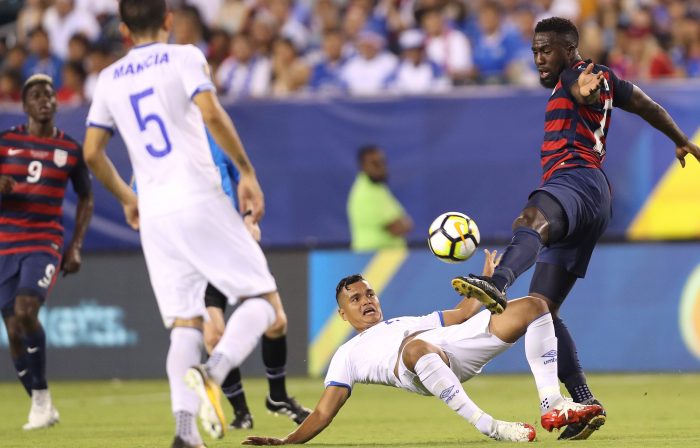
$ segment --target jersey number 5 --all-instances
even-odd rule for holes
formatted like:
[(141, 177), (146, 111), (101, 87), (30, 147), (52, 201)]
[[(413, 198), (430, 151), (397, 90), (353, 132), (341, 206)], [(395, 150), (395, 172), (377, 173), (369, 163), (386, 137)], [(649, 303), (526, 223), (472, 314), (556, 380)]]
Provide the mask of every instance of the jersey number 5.
[(170, 140), (163, 121), (161, 117), (154, 113), (142, 116), (139, 102), (143, 99), (154, 94), (154, 88), (150, 88), (139, 93), (134, 94), (130, 96), (130, 101), (136, 117), (137, 122), (141, 131), (145, 131), (149, 122), (154, 122), (158, 127), (162, 136), (165, 145), (164, 148), (158, 149), (151, 144), (146, 144), (147, 151), (154, 157), (162, 157), (171, 152), (172, 148)]

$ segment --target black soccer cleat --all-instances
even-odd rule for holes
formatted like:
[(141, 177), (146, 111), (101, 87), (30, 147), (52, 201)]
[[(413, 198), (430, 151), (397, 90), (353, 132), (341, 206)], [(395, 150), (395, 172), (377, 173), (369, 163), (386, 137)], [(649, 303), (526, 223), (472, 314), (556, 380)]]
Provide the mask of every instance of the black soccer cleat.
[(266, 408), (271, 412), (275, 414), (280, 414), (288, 416), (291, 419), (298, 425), (302, 423), (307, 418), (311, 412), (311, 410), (299, 404), (294, 397), (289, 397), (282, 401), (275, 401), (271, 399), (269, 395), (266, 397), (265, 404)]
[(252, 415), (247, 411), (240, 412), (236, 411), (234, 419), (229, 425), (229, 429), (253, 429), (253, 422)]
[[(606, 422), (606, 413), (604, 409), (601, 414), (593, 417), (589, 420), (587, 422), (575, 423), (568, 425), (562, 432), (558, 438), (558, 440), (583, 440), (587, 439)], [(592, 399), (590, 403), (586, 402), (586, 404), (596, 404), (602, 407), (602, 405), (598, 400)]]
[(176, 435), (172, 443), (171, 448), (206, 448), (206, 444), (193, 445), (189, 444), (183, 440), (183, 439)]
[(490, 277), (473, 275), (475, 274), (470, 274), (469, 277), (458, 276), (452, 280), (452, 285), (456, 292), (462, 296), (474, 298), (480, 302), (493, 314), (501, 314), (507, 306), (507, 302), (505, 292), (499, 290), (493, 283)]

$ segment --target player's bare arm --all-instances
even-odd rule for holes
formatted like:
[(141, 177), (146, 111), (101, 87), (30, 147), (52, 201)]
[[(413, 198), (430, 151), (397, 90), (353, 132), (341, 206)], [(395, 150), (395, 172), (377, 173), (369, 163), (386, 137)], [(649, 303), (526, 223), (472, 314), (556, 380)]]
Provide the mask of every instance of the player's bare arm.
[(328, 386), (324, 391), (315, 409), (296, 430), (291, 433), (286, 437), (282, 439), (267, 437), (249, 436), (246, 440), (241, 443), (244, 445), (271, 445), (302, 444), (312, 439), (327, 427), (347, 400), (350, 394), (348, 389), (344, 387), (332, 386)]
[(663, 133), (676, 144), (676, 157), (683, 168), (685, 166), (685, 156), (690, 153), (700, 162), (700, 148), (685, 135), (665, 109), (653, 100), (638, 87), (634, 86), (632, 94), (628, 102), (620, 107), (624, 110), (638, 115), (654, 127)]
[(137, 198), (135, 194), (119, 175), (116, 169), (106, 154), (105, 149), (111, 135), (109, 132), (103, 129), (94, 127), (88, 127), (86, 131), (84, 146), (84, 155), (87, 165), (97, 178), (120, 202), (123, 206), (127, 222), (133, 229), (138, 229), (139, 225), (137, 202)]
[[(475, 315), (480, 311), (482, 304), (477, 300), (465, 297), (457, 305), (453, 310), (443, 311), (443, 318), (444, 326), (455, 325), (461, 324)], [(484, 252), (485, 257), (482, 275), (487, 276), (491, 276), (495, 268), (498, 264), (502, 256), (496, 250), (490, 251), (485, 249)]]
[(75, 218), (76, 225), (75, 226), (72, 239), (65, 251), (64, 256), (62, 260), (61, 267), (64, 276), (70, 274), (78, 272), (81, 265), (81, 255), (80, 253), (86, 232), (93, 213), (94, 206), (94, 202), (92, 190), (89, 190), (86, 194), (79, 195)]
[(214, 93), (209, 91), (203, 91), (194, 96), (194, 102), (200, 110), (205, 123), (217, 143), (231, 159), (240, 173), (240, 178), (238, 184), (238, 195), (240, 211), (244, 213), (250, 211), (254, 222), (258, 222), (264, 214), (264, 197), (256, 176), (255, 171), (249, 159), (234, 125), (230, 118), (220, 104)]
[(577, 83), (571, 87), (571, 92), (579, 104), (594, 104), (600, 100), (600, 89), (604, 81), (604, 75), (602, 71), (598, 73), (593, 73), (594, 64), (590, 63), (578, 78)]
[(0, 176), (0, 194), (6, 194), (10, 193), (16, 184), (16, 182), (12, 177), (8, 176)]

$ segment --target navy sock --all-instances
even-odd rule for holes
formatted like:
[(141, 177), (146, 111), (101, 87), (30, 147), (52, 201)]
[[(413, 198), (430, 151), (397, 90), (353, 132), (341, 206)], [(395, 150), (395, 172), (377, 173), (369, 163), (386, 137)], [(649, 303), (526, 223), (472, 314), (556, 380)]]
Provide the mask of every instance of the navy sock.
[(29, 372), (27, 356), (26, 354), (22, 354), (16, 358), (12, 358), (13, 363), (19, 379), (28, 395), (31, 397), (32, 394), (31, 389), (32, 382), (31, 381), (31, 375)]
[(567, 327), (561, 319), (558, 317), (553, 320), (556, 336), (558, 340), (558, 376), (561, 382), (564, 383), (569, 393), (574, 401), (580, 403), (594, 398), (588, 387), (586, 382), (586, 378), (579, 360), (575, 344), (571, 336)]
[(232, 406), (235, 413), (248, 413), (249, 409), (247, 403), (241, 380), (241, 375), (239, 367), (231, 370), (221, 385), (222, 391)]
[(31, 377), (31, 388), (35, 390), (40, 390), (47, 389), (46, 372), (46, 338), (42, 327), (39, 330), (25, 334), (24, 341), (27, 363)]
[(501, 261), (495, 270), (492, 279), (497, 288), (502, 291), (513, 283), (515, 279), (530, 268), (535, 262), (540, 249), (542, 245), (541, 237), (537, 231), (527, 227), (519, 227), (514, 230), (512, 240), (505, 250)]
[(262, 341), (262, 354), (263, 360), (266, 370), (266, 376), (268, 380), (270, 393), (270, 398), (275, 401), (282, 401), (288, 399), (286, 388), (286, 365), (287, 353), (286, 334), (281, 337), (273, 339), (263, 336)]

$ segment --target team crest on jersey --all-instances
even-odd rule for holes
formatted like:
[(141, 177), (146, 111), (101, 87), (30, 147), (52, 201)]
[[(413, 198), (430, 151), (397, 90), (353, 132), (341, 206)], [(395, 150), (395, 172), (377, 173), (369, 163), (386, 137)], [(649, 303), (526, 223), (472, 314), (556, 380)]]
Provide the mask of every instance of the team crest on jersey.
[(68, 159), (68, 155), (67, 151), (60, 149), (56, 148), (54, 149), (53, 160), (55, 165), (59, 167), (62, 167), (66, 165)]

